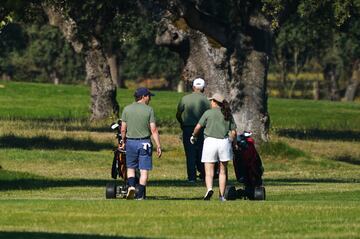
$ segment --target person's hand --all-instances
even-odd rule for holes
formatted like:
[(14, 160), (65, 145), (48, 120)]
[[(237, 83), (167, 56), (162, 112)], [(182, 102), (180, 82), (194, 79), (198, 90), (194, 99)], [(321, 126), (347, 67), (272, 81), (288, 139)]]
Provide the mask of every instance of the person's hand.
[(157, 149), (157, 154), (158, 158), (160, 158), (162, 154), (162, 151), (160, 146), (158, 146)]
[(121, 139), (118, 145), (118, 149), (124, 150), (125, 148), (125, 142), (122, 140)]
[(190, 137), (190, 142), (191, 144), (195, 144), (197, 140), (197, 137), (193, 135)]

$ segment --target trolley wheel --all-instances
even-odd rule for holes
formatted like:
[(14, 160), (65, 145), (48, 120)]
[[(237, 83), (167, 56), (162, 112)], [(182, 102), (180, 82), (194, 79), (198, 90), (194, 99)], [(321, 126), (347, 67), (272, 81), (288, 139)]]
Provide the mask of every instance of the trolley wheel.
[(227, 187), (226, 185), (224, 196), (226, 200), (236, 200), (237, 196), (237, 192), (235, 186), (228, 185)]
[(259, 187), (255, 187), (254, 194), (254, 200), (265, 200), (266, 196), (265, 187), (261, 186)]
[(110, 182), (106, 184), (106, 199), (115, 199), (116, 197), (116, 186), (115, 182)]

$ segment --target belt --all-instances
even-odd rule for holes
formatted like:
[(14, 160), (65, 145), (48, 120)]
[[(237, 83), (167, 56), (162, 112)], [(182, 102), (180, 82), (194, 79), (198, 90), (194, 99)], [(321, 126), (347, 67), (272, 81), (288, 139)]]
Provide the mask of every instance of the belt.
[(128, 140), (141, 140), (150, 139), (150, 136), (146, 137), (140, 138), (125, 138)]

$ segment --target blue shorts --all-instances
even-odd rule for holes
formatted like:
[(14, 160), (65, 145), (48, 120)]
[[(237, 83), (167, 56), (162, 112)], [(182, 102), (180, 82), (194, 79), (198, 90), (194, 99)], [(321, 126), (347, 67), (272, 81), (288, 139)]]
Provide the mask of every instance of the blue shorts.
[(127, 168), (150, 170), (152, 169), (152, 145), (150, 139), (137, 140), (133, 140), (129, 139), (126, 142), (126, 164)]

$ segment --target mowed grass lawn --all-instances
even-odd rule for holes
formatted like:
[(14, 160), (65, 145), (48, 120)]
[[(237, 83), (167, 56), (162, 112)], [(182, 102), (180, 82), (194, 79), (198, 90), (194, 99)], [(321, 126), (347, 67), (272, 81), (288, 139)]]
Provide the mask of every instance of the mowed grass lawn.
[[(151, 102), (160, 124), (161, 139), (164, 150), (163, 157), (158, 159), (154, 156), (154, 166), (147, 191), (148, 201), (105, 200), (105, 184), (111, 180), (112, 149), (116, 141), (108, 125), (115, 119), (110, 119), (94, 124), (87, 121), (89, 109), (89, 89), (84, 86), (73, 86), (4, 82), (0, 82), (0, 238), (208, 238), (360, 238), (360, 103), (296, 100), (269, 99), (269, 108), (271, 119), (271, 142), (262, 146), (260, 152), (265, 168), (264, 182), (267, 192), (267, 201), (252, 201), (242, 200), (219, 202), (216, 193), (210, 202), (201, 200), (205, 190), (203, 183), (187, 184), (185, 174), (185, 160), (178, 126), (174, 118), (177, 103), (182, 95), (174, 92), (157, 91)], [(118, 97), (121, 107), (133, 101), (132, 90), (119, 90)], [(238, 187), (231, 163), (229, 169), (229, 181)]]

